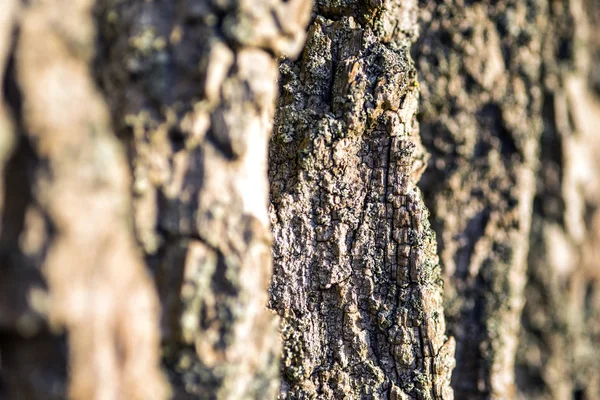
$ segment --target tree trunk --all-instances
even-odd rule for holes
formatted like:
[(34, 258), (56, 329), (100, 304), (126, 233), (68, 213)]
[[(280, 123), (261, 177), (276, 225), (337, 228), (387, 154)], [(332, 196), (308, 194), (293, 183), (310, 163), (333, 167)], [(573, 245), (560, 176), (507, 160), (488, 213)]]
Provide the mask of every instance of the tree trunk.
[(600, 259), (598, 251), (600, 247), (600, 163), (598, 157), (600, 150), (600, 38), (597, 31), (600, 23), (600, 2), (596, 0), (578, 0), (553, 5), (551, 15), (551, 37), (543, 55), (547, 71), (543, 112), (544, 124), (541, 141), (540, 168), (536, 197), (534, 203), (528, 276), (529, 282), (525, 294), (526, 302), (522, 319), (523, 326), (517, 356), (517, 383), (522, 398), (557, 399), (600, 399), (600, 361), (596, 355), (600, 341)]
[(3, 0), (0, 12), (0, 387), (0, 399), (453, 399), (600, 399), (599, 323), (600, 169), (600, 35), (599, 0), (485, 0), (316, 0), (314, 6), (307, 0)]
[(272, 307), (282, 319), (283, 350), (281, 398), (337, 398), (452, 399), (449, 383), (453, 363), (454, 341), (446, 338), (441, 285), (435, 240), (417, 183), (428, 158), (421, 146), (416, 118), (419, 87), (409, 49), (417, 34), (416, 3), (391, 1), (383, 5), (350, 2), (343, 6), (335, 2), (318, 2), (302, 58), (295, 63), (289, 61), (282, 63), (281, 94), (270, 151), (271, 214), (274, 236), (274, 274), (270, 290)]
[(597, 147), (598, 96), (591, 90), (598, 81), (598, 70), (591, 71), (590, 53), (598, 54), (598, 39), (589, 30), (598, 19), (598, 1), (500, 1), (473, 3), (450, 1), (421, 1), (421, 37), (414, 47), (422, 90), (421, 130), (424, 145), (432, 155), (422, 186), (437, 235), (445, 282), (445, 311), (448, 322), (448, 334), (456, 337), (456, 368), (451, 382), (457, 397), (467, 399), (546, 398), (559, 399), (599, 398), (597, 374), (600, 370), (592, 347), (598, 343), (596, 318), (599, 304), (595, 292), (598, 265), (591, 252), (598, 240), (593, 223), (597, 199), (599, 164), (587, 153)]
[[(93, 1), (55, 1), (23, 3), (10, 2), (2, 34), (2, 66), (12, 42), (4, 96), (11, 107), (18, 144), (11, 157), (4, 151), (6, 165), (2, 235), (2, 282), (7, 288), (2, 302), (1, 397), (18, 399), (41, 398), (112, 399), (161, 399), (169, 396), (158, 364), (161, 353), (175, 398), (273, 398), (277, 385), (279, 345), (274, 317), (265, 309), (271, 268), (268, 220), (267, 147), (276, 93), (277, 65), (274, 56), (298, 52), (302, 44), (311, 4), (303, 1), (278, 2), (246, 1), (227, 3), (151, 1), (100, 1), (93, 16)], [(162, 349), (159, 342), (158, 300), (143, 259), (155, 276), (162, 305)], [(95, 47), (95, 17), (100, 29), (99, 46)], [(102, 87), (106, 102), (96, 88), (94, 74)], [(10, 127), (3, 112), (3, 127)], [(7, 133), (3, 148), (11, 144)], [(106, 103), (112, 113), (113, 130)]]
[[(79, 0), (74, 2), (52, 1), (22, 5), (11, 2), (12, 20), (4, 30), (5, 43), (12, 43), (12, 53), (7, 75), (6, 99), (12, 112), (16, 145), (5, 169), (1, 247), (3, 280), (6, 312), (2, 312), (2, 376), (9, 398), (60, 398), (64, 396), (65, 352), (69, 359), (68, 397), (107, 399), (123, 398), (140, 399), (163, 398), (164, 387), (158, 365), (158, 301), (134, 239), (130, 221), (130, 181), (125, 153), (111, 131), (108, 111), (88, 69), (95, 48), (91, 1)], [(64, 336), (68, 336), (68, 349), (63, 348)]]
[(131, 153), (136, 234), (149, 266), (154, 271), (163, 309), (162, 324), (164, 361), (176, 398), (272, 398), (277, 390), (280, 346), (274, 316), (266, 310), (268, 282), (271, 274), (270, 236), (268, 220), (267, 145), (272, 125), (278, 71), (275, 56), (285, 53), (293, 55), (301, 49), (311, 4), (301, 0), (282, 3), (276, 1), (202, 2), (175, 2), (165, 1), (110, 2), (101, 10), (105, 49), (99, 71), (104, 89), (111, 105), (117, 133), (127, 141)]
[(452, 382), (459, 399), (512, 398), (514, 394), (514, 360), (517, 347), (526, 271), (539, 138), (542, 126), (541, 113), (542, 106), (540, 53), (546, 20), (544, 5), (533, 4), (526, 8), (521, 2), (500, 1), (493, 4), (479, 3), (466, 6), (457, 1), (423, 2), (421, 17), (423, 33), (415, 48), (423, 95), (421, 123), (424, 146), (433, 154), (422, 186), (432, 213), (432, 222), (439, 240), (439, 252), (446, 280), (445, 292), (449, 334), (457, 338), (456, 367)]

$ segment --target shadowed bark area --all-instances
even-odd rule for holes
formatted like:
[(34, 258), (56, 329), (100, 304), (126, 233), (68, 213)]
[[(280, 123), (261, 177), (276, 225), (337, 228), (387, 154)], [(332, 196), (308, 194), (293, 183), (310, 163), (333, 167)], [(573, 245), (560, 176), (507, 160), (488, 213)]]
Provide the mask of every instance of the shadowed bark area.
[(415, 46), (415, 54), (422, 90), (422, 112), (420, 116), (423, 142), (432, 155), (422, 185), (432, 216), (432, 224), (438, 235), (439, 252), (446, 282), (445, 290), (448, 333), (456, 337), (457, 347), (453, 386), (460, 399), (511, 398), (515, 395), (514, 364), (526, 276), (528, 242), (531, 220), (539, 139), (542, 127), (541, 115), (542, 95), (540, 86), (542, 75), (540, 54), (545, 26), (548, 22), (545, 2), (496, 1), (467, 4), (461, 1), (421, 1), (422, 34)]
[[(593, 76), (591, 62), (585, 62), (576, 53), (597, 53), (587, 16), (597, 15), (598, 2), (564, 1), (491, 1), (475, 2), (449, 1), (421, 1), (422, 35), (414, 47), (421, 83), (423, 100), (420, 118), (423, 142), (432, 155), (421, 186), (432, 213), (432, 224), (438, 235), (439, 251), (446, 281), (445, 304), (449, 335), (457, 336), (456, 362), (452, 385), (458, 397), (467, 399), (508, 398), (598, 398), (596, 378), (599, 364), (585, 355), (598, 340), (592, 321), (597, 312), (594, 287), (584, 283), (596, 269), (589, 252), (595, 237), (593, 223), (597, 182), (597, 165), (586, 154), (597, 145), (597, 100), (591, 90), (598, 78)], [(525, 303), (523, 320), (520, 311)]]
[(100, 57), (98, 74), (111, 105), (118, 132), (128, 143), (134, 178), (133, 186), (136, 233), (156, 280), (163, 307), (162, 325), (164, 361), (177, 399), (246, 399), (273, 398), (278, 386), (278, 363), (280, 347), (274, 315), (266, 309), (268, 283), (271, 273), (271, 237), (268, 218), (267, 145), (271, 130), (278, 75), (276, 57), (282, 54), (293, 55), (301, 50), (311, 4), (303, 0), (281, 1), (246, 0), (227, 2), (193, 1), (139, 1), (107, 1), (99, 11), (105, 49)]
[(283, 382), (279, 398), (299, 399), (306, 398), (337, 399), (342, 398), (453, 399), (449, 384), (453, 364), (454, 342), (445, 336), (441, 283), (434, 235), (430, 228), (420, 192), (416, 187), (427, 158), (420, 143), (416, 112), (418, 105), (418, 84), (409, 48), (416, 35), (416, 3), (408, 1), (377, 3), (319, 1), (302, 57), (298, 62), (286, 61), (281, 65), (281, 94), (270, 151), (271, 213), (274, 235), (274, 274), (270, 288), (271, 300), (270, 307), (281, 316), (284, 343), (282, 364)]
[(571, 1), (553, 4), (551, 11), (551, 34), (543, 53), (544, 66), (547, 72), (543, 113), (544, 128), (541, 140), (540, 167), (534, 208), (529, 259), (529, 282), (525, 294), (526, 302), (522, 319), (523, 326), (517, 356), (517, 382), (522, 399), (600, 399), (600, 360), (596, 357), (600, 343), (600, 267), (598, 250), (600, 246), (600, 166), (598, 156), (600, 149), (600, 71), (597, 67), (600, 60), (600, 38), (597, 32), (600, 21), (600, 4), (597, 0), (583, 1)]

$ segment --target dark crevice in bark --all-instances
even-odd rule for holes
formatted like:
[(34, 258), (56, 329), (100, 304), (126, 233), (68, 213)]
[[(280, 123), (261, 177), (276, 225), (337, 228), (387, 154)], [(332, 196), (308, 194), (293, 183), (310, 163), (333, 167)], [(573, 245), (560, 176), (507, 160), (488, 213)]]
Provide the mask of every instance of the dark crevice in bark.
[(1, 222), (2, 230), (0, 234), (0, 257), (7, 260), (17, 255), (20, 247), (19, 242), (20, 236), (24, 229), (25, 223), (25, 215), (28, 208), (33, 200), (32, 191), (32, 176), (36, 163), (35, 156), (26, 138), (20, 137), (11, 157), (6, 163), (3, 179), (5, 189), (4, 194)]

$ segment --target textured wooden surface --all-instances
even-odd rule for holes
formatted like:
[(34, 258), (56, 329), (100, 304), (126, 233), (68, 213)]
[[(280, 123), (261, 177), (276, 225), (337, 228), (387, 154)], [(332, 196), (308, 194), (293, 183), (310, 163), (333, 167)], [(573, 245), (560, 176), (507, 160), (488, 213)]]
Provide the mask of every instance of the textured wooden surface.
[(416, 4), (412, 2), (388, 2), (379, 7), (357, 2), (321, 2), (315, 7), (316, 17), (309, 29), (305, 50), (300, 61), (282, 63), (281, 93), (270, 150), (271, 214), (274, 236), (274, 274), (270, 290), (270, 306), (282, 319), (283, 348), (281, 398), (363, 399), (372, 398), (411, 399), (452, 399), (449, 383), (453, 364), (454, 342), (445, 337), (441, 282), (435, 242), (417, 184), (427, 159), (420, 143), (416, 112), (418, 108), (418, 86), (415, 69), (409, 54), (410, 45), (416, 34)]

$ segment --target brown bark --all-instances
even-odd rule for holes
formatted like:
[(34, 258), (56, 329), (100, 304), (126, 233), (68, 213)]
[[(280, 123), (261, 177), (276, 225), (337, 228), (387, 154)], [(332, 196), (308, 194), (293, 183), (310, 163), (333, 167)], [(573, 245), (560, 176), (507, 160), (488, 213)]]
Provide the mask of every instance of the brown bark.
[[(130, 186), (128, 170), (123, 150), (111, 131), (108, 112), (89, 71), (95, 36), (91, 10), (92, 2), (82, 0), (73, 2), (53, 1), (23, 5), (15, 16), (17, 33), (14, 45), (14, 64), (10, 72), (13, 85), (18, 85), (18, 95), (10, 99), (17, 122), (20, 146), (15, 155), (15, 163), (7, 171), (4, 214), (13, 225), (3, 225), (4, 274), (8, 285), (25, 283), (14, 304), (13, 317), (3, 327), (13, 336), (2, 343), (2, 352), (9, 362), (1, 367), (10, 398), (63, 397), (60, 377), (48, 389), (38, 375), (52, 368), (61, 369), (60, 355), (41, 356), (42, 366), (35, 363), (35, 344), (46, 341), (41, 350), (52, 354), (62, 332), (68, 336), (68, 397), (76, 399), (158, 399), (166, 397), (162, 376), (159, 371), (157, 298), (135, 243), (130, 221)], [(28, 277), (43, 278), (48, 292), (39, 287), (40, 282), (27, 282)], [(19, 182), (10, 174), (21, 175), (26, 179)]]
[[(567, 1), (490, 1), (471, 3), (459, 1), (422, 1), (421, 21), (423, 30), (415, 49), (423, 96), (421, 121), (423, 143), (433, 156), (422, 184), (439, 242), (439, 249), (446, 282), (446, 312), (450, 334), (457, 337), (457, 363), (452, 384), (459, 398), (577, 398), (583, 393), (590, 398), (598, 398), (596, 379), (584, 384), (585, 378), (597, 374), (598, 365), (585, 355), (597, 341), (592, 321), (597, 305), (582, 306), (586, 291), (584, 282), (591, 274), (589, 249), (596, 242), (590, 209), (594, 210), (597, 167), (593, 161), (583, 166), (587, 151), (595, 146), (596, 99), (591, 91), (593, 79), (576, 53), (595, 51), (589, 32), (585, 38), (575, 32), (588, 29), (588, 15), (594, 15), (593, 2)], [(580, 171), (590, 174), (581, 181)], [(578, 121), (572, 130), (569, 119)], [(526, 302), (524, 320), (520, 310)], [(590, 302), (595, 297), (592, 283)], [(591, 369), (584, 374), (583, 365)], [(532, 281), (525, 287), (528, 276)]]
[(0, 16), (0, 399), (272, 398), (431, 399), (464, 399), (600, 399), (598, 256), (599, 220), (600, 36), (594, 33), (600, 20), (598, 0), (507, 0), (474, 2), (459, 0), (317, 0), (313, 10), (309, 1), (245, 0), (3, 0)]
[[(241, 1), (235, 2), (58, 1), (7, 3), (0, 39), (0, 56), (4, 98), (15, 118), (16, 144), (12, 155), (9, 116), (2, 108), (2, 165), (6, 164), (2, 233), (0, 240), (2, 291), (0, 305), (0, 398), (164, 398), (168, 395), (159, 366), (161, 332), (163, 360), (176, 397), (243, 398), (272, 397), (277, 385), (279, 345), (274, 317), (265, 309), (271, 266), (268, 222), (267, 147), (276, 93), (277, 66), (275, 56), (299, 52), (310, 9), (310, 2)], [(145, 263), (153, 270), (163, 306), (162, 332), (158, 327), (157, 299)], [(100, 82), (112, 112), (112, 119), (95, 84), (94, 77)], [(96, 42), (96, 21), (103, 35)]]
[(166, 1), (108, 2), (101, 12), (106, 51), (99, 70), (105, 91), (111, 102), (115, 124), (121, 136), (129, 142), (132, 163), (136, 233), (149, 265), (153, 268), (163, 307), (162, 323), (164, 360), (176, 398), (272, 398), (277, 388), (280, 345), (273, 315), (266, 309), (268, 280), (271, 274), (270, 235), (268, 219), (267, 144), (271, 130), (278, 72), (275, 57), (283, 53), (293, 55), (301, 49), (311, 4), (302, 0), (289, 1), (177, 2)]
[(600, 75), (597, 67), (600, 60), (600, 40), (596, 29), (600, 21), (600, 1), (587, 1), (571, 1), (553, 5), (551, 10), (552, 34), (544, 53), (544, 62), (548, 71), (545, 90), (546, 97), (543, 115), (545, 128), (542, 135), (538, 187), (534, 207), (529, 264), (529, 282), (525, 294), (527, 300), (522, 317), (523, 328), (517, 355), (517, 377), (521, 398), (550, 399), (600, 399), (600, 362), (596, 356), (600, 339), (599, 246), (600, 165), (597, 158), (600, 147)]
[(489, 398), (506, 399), (514, 397), (514, 363), (525, 282), (527, 255), (539, 137), (541, 129), (541, 72), (539, 55), (546, 21), (544, 5), (507, 1), (475, 3), (469, 6), (460, 1), (423, 1), (421, 16), (424, 31), (415, 47), (423, 97), (421, 122), (423, 140), (432, 157), (422, 185), (432, 214), (432, 223), (438, 234), (440, 255), (446, 280), (445, 293), (449, 333), (457, 339), (456, 368), (453, 377), (453, 385), (459, 398)]
[(415, 4), (411, 2), (361, 3), (320, 1), (315, 8), (316, 16), (310, 28), (303, 56), (298, 62), (287, 61), (282, 64), (281, 95), (270, 152), (270, 170), (275, 269), (271, 287), (271, 307), (281, 316), (284, 343), (282, 364), (283, 380), (280, 398), (322, 398), (452, 399), (452, 393), (448, 385), (453, 364), (454, 341), (446, 338), (435, 241), (417, 185), (427, 157), (420, 143), (416, 113), (418, 106), (418, 86), (415, 69), (408, 51), (417, 33)]

